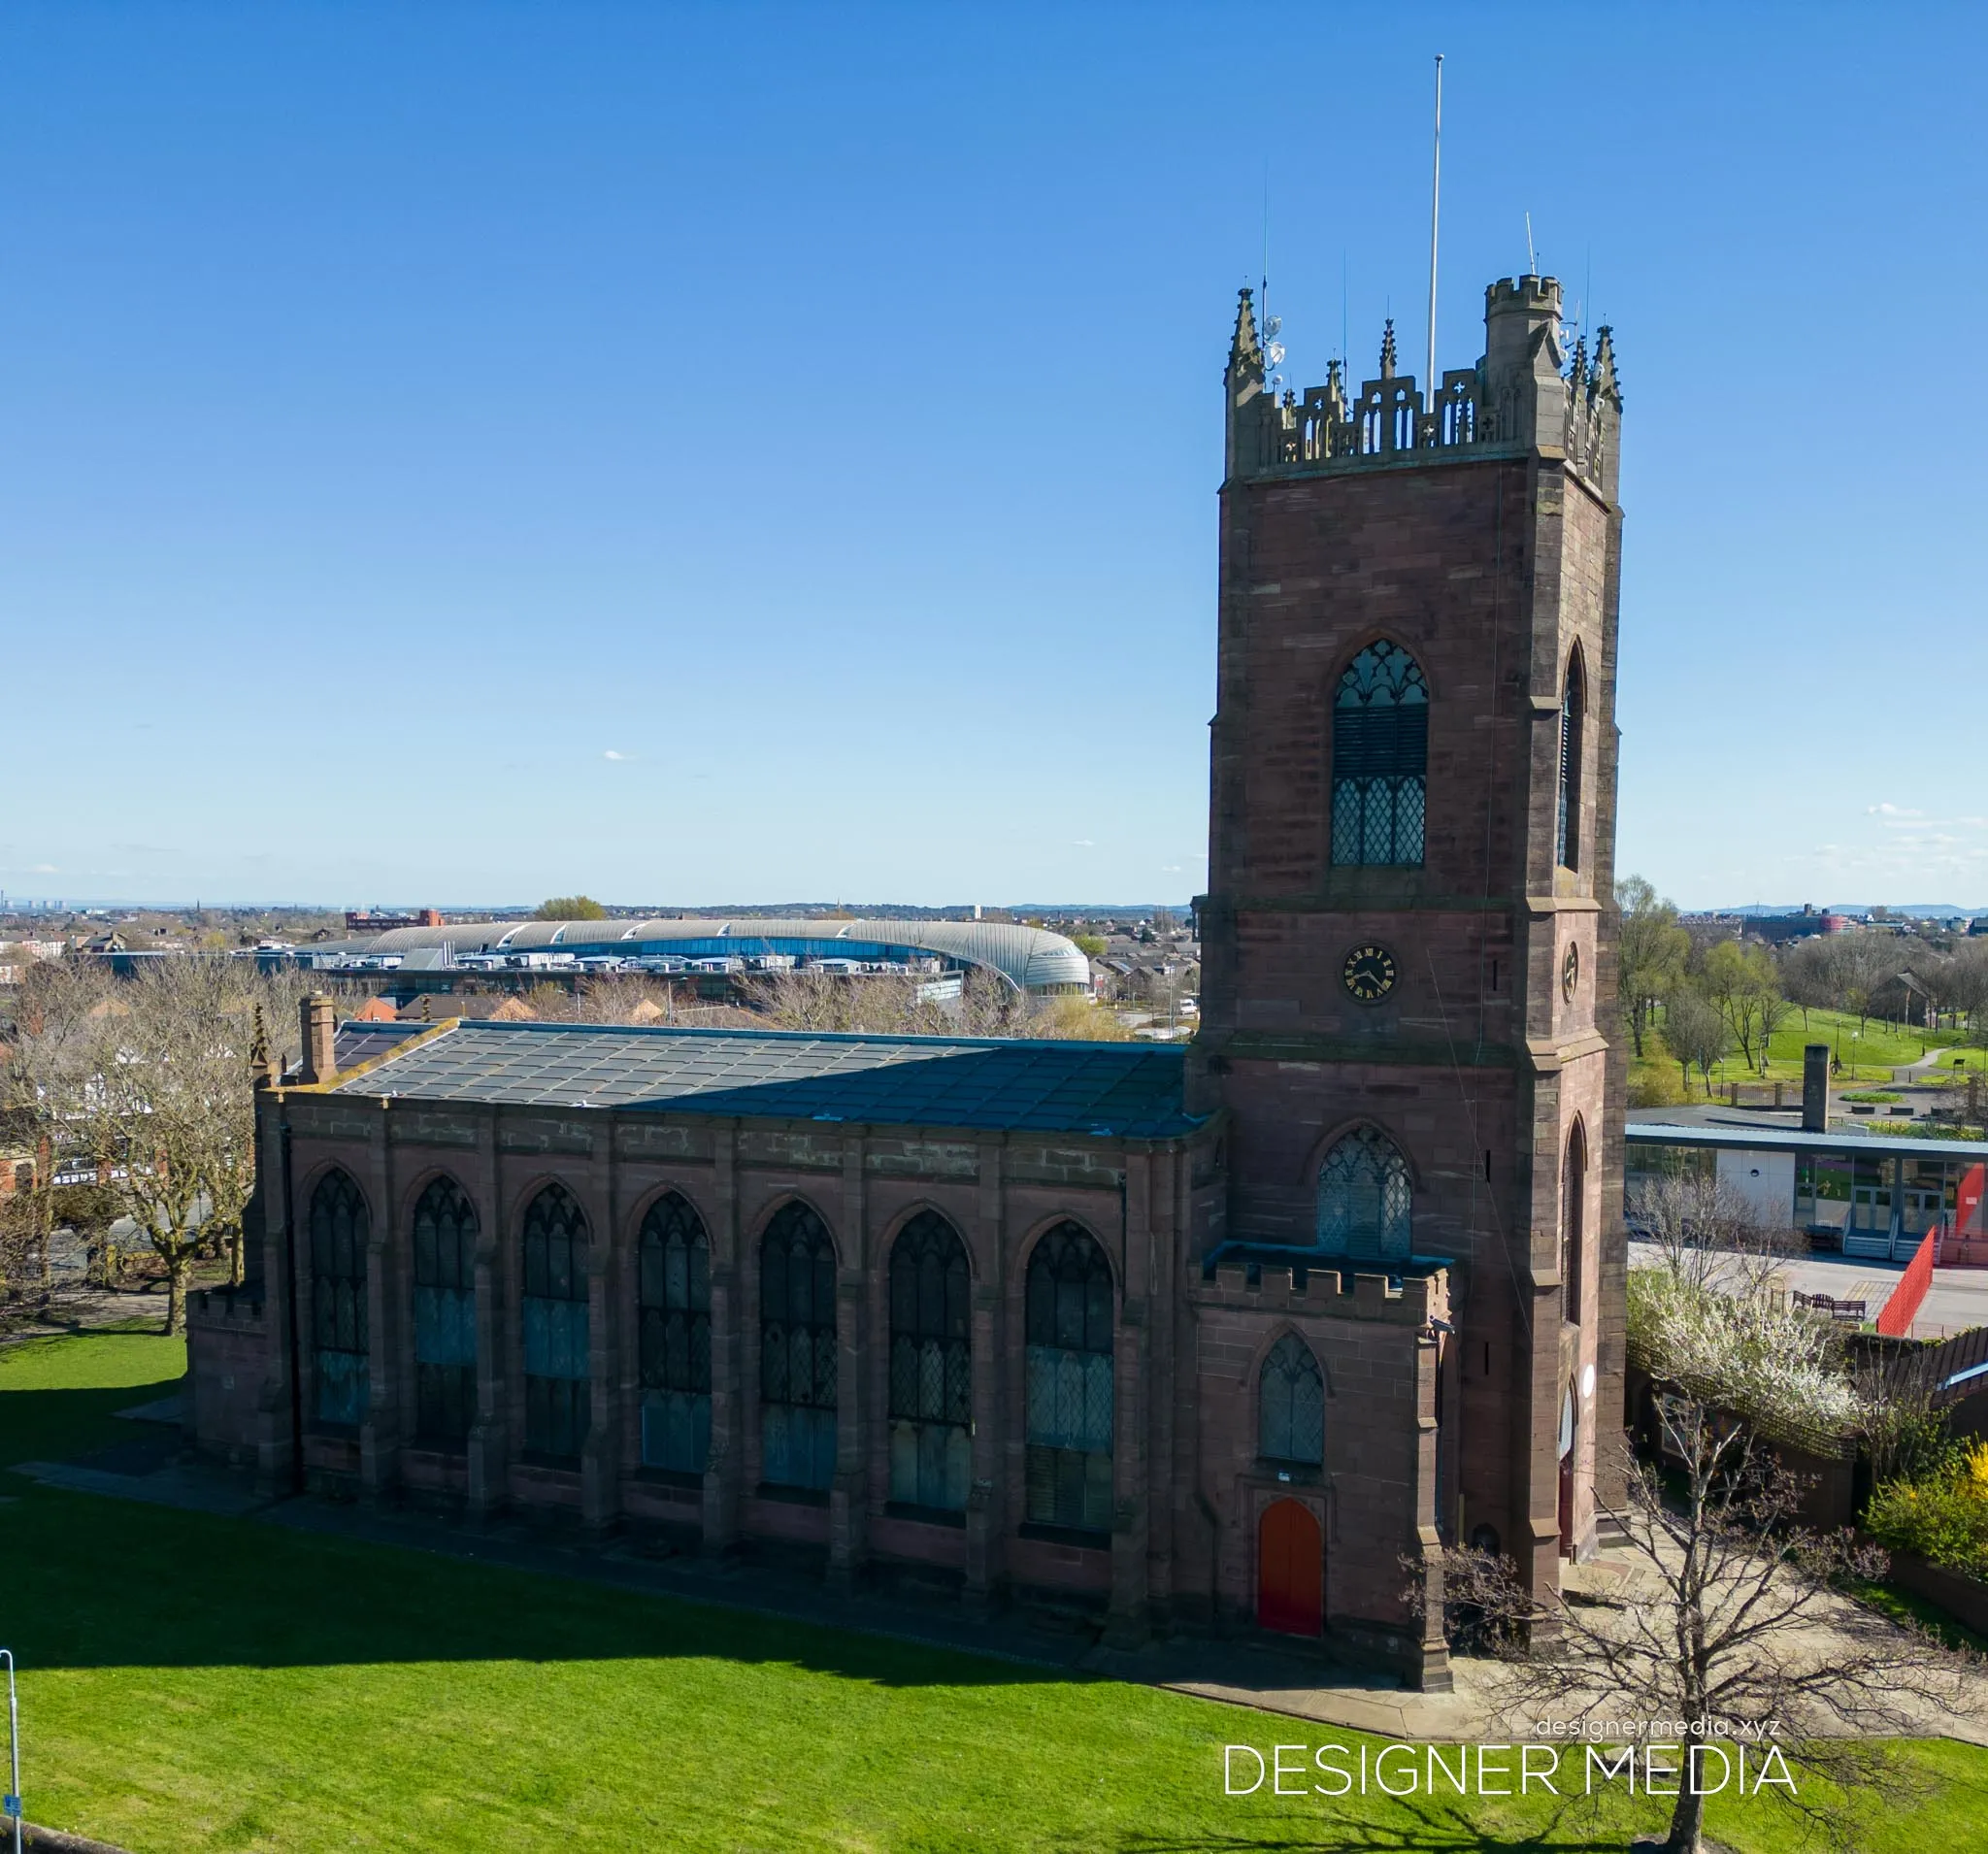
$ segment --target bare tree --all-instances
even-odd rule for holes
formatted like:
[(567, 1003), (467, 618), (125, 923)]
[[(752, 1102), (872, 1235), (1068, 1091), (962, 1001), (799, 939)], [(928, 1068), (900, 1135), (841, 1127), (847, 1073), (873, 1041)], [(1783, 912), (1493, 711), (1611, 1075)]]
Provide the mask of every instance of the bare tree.
[(123, 1008), (96, 1018), (83, 1115), (94, 1163), (167, 1271), (167, 1333), (183, 1331), (185, 1294), (194, 1264), (203, 1252), (226, 1255), (234, 1281), (244, 1276), (243, 1217), (253, 1187), (255, 1162), (251, 1065), (258, 1038), (297, 1015), (289, 1001), (301, 988), (294, 977), (264, 980), (232, 960), (199, 957), (165, 961), (120, 987), (115, 1002)]
[(1775, 1793), (1836, 1846), (1849, 1848), (1864, 1814), (1900, 1799), (1905, 1781), (1882, 1738), (1928, 1731), (1943, 1718), (1981, 1709), (1980, 1661), (1857, 1605), (1848, 1592), (1886, 1572), (1885, 1554), (1844, 1533), (1821, 1535), (1796, 1524), (1804, 1488), (1744, 1430), (1688, 1395), (1661, 1400), (1661, 1454), (1670, 1471), (1671, 1492), (1656, 1464), (1629, 1463), (1623, 1506), (1605, 1508), (1621, 1528), (1630, 1575), (1613, 1588), (1586, 1591), (1579, 1602), (1536, 1599), (1508, 1562), (1455, 1549), (1444, 1555), (1444, 1591), (1452, 1615), (1469, 1615), (1500, 1660), (1491, 1687), (1498, 1708), (1511, 1719), (1560, 1721), (1592, 1743), (1623, 1743), (1622, 1721), (1667, 1721), (1685, 1729), (1663, 1737), (1685, 1767), (1663, 1848), (1670, 1854), (1699, 1854), (1706, 1798), (1731, 1771), (1736, 1745), (1777, 1760), (1790, 1780)]
[(1803, 1247), (1792, 1228), (1773, 1229), (1763, 1222), (1752, 1204), (1730, 1184), (1708, 1175), (1692, 1174), (1649, 1179), (1639, 1187), (1635, 1201), (1639, 1240), (1647, 1244), (1654, 1265), (1679, 1285), (1749, 1297), (1771, 1288), (1782, 1264)]
[(47, 1295), (60, 1178), (88, 1160), (86, 1096), (94, 1066), (93, 1050), (100, 1023), (116, 1009), (109, 977), (98, 967), (65, 960), (33, 965), (15, 1006), (15, 1030), (0, 1076), (0, 1126), (4, 1126), (5, 1145), (17, 1155), (15, 1192), (6, 1211), (9, 1256), (0, 1262), (9, 1298), (25, 1292)]
[(1802, 1011), (1805, 1033), (1808, 1026), (1810, 1010), (1837, 1008), (1840, 1002), (1839, 977), (1833, 936), (1820, 935), (1798, 942), (1785, 950), (1778, 961), (1784, 994)]
[(1690, 986), (1680, 987), (1666, 1004), (1662, 1032), (1673, 1056), (1679, 1063), (1687, 1089), (1692, 1067), (1699, 1068), (1707, 1097), (1710, 1092), (1709, 1070), (1726, 1055), (1733, 1037), (1725, 1015)]
[(1646, 878), (1631, 876), (1618, 880), (1616, 891), (1620, 919), (1617, 961), (1620, 1004), (1632, 1035), (1637, 1057), (1643, 1056), (1643, 1038), (1657, 1002), (1670, 996), (1682, 981), (1691, 947), (1690, 936), (1678, 924), (1675, 905), (1660, 897)]

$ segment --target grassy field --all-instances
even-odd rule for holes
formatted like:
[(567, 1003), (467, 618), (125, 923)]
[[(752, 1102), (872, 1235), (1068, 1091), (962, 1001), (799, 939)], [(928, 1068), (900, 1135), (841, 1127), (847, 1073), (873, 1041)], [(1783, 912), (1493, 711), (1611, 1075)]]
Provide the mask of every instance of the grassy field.
[[(421, 1554), (55, 1491), (0, 1473), (0, 1639), (21, 1656), (24, 1785), (31, 1817), (153, 1854), (198, 1849), (714, 1849), (1139, 1851), (1622, 1848), (1661, 1805), (1485, 1800), (1223, 1796), (1224, 1743), (1367, 1743), (1357, 1735), (1163, 1693)], [(102, 1443), (128, 1430), (109, 1413), (173, 1375), (182, 1354), (162, 1339), (70, 1340), (0, 1353), (0, 1462)], [(1864, 1848), (1988, 1845), (1988, 1754), (1939, 1740), (1900, 1750), (1938, 1793), (1871, 1823)], [(1774, 1854), (1801, 1844), (1795, 1825), (1772, 1804), (1712, 1803), (1709, 1832), (1745, 1854)]]
[[(1801, 1083), (1805, 1046), (1810, 1043), (1828, 1043), (1842, 1065), (1835, 1084), (1842, 1089), (1890, 1083), (1895, 1070), (1913, 1065), (1929, 1052), (1945, 1051), (1938, 1067), (1942, 1076), (1960, 1074), (1950, 1059), (1955, 1056), (1975, 1073), (1988, 1067), (1988, 1050), (1965, 1046), (1958, 1033), (1947, 1031), (1893, 1030), (1877, 1019), (1861, 1022), (1854, 1014), (1811, 1009), (1805, 1023), (1802, 1011), (1795, 1010), (1778, 1029), (1770, 1045), (1767, 1080)], [(1632, 1063), (1632, 1085), (1642, 1076), (1659, 1084), (1668, 1100), (1681, 1099), (1678, 1065), (1645, 1033), (1645, 1060)], [(1759, 1069), (1748, 1070), (1735, 1045), (1734, 1053), (1711, 1071), (1714, 1090), (1731, 1080), (1760, 1080)], [(1704, 1099), (1703, 1081), (1694, 1069), (1689, 1099)]]

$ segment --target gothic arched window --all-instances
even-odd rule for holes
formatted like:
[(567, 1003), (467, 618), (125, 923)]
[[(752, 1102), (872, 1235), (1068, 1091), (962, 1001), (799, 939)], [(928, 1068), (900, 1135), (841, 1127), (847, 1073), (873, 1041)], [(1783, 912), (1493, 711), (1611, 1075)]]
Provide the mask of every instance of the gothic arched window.
[(1099, 1533), (1110, 1531), (1112, 1510), (1113, 1369), (1113, 1287), (1109, 1262), (1094, 1237), (1068, 1220), (1048, 1232), (1035, 1246), (1026, 1276), (1026, 1516), (1031, 1522)]
[(474, 1250), (480, 1226), (470, 1200), (451, 1177), (433, 1179), (416, 1202), (413, 1221), (416, 1436), (421, 1441), (446, 1447), (465, 1442), (475, 1415), (477, 1396)]
[(653, 1204), (642, 1223), (639, 1240), (640, 1370), (642, 1388), (642, 1461), (647, 1467), (687, 1474), (703, 1474), (709, 1460), (712, 1395), (710, 1251), (706, 1229), (693, 1206), (674, 1191)]
[(1556, 845), (1556, 862), (1569, 870), (1579, 870), (1580, 825), (1585, 695), (1584, 675), (1578, 647), (1570, 655), (1566, 674), (1561, 718)]
[(1405, 1259), (1410, 1252), (1411, 1190), (1406, 1162), (1394, 1144), (1375, 1129), (1363, 1127), (1337, 1142), (1325, 1158), (1319, 1176), (1316, 1234), (1318, 1245), (1328, 1252), (1368, 1259)]
[(1419, 866), (1424, 859), (1429, 689), (1417, 663), (1404, 648), (1381, 641), (1361, 650), (1342, 675), (1333, 702), (1332, 860), (1336, 866)]
[(971, 1474), (972, 1370), (971, 1359), (971, 1275), (966, 1249), (954, 1228), (938, 1213), (926, 1210), (910, 1219), (893, 1243), (889, 1269), (888, 1414), (890, 1425), (890, 1498), (901, 1503), (953, 1511), (964, 1510)]
[(587, 1268), (588, 1227), (579, 1204), (563, 1186), (552, 1182), (537, 1193), (526, 1213), (523, 1234), (524, 1283), (522, 1304), (526, 1407), (524, 1448), (530, 1453), (562, 1461), (578, 1458), (590, 1426), (590, 1343)]
[(1562, 1252), (1563, 1316), (1568, 1322), (1579, 1324), (1581, 1317), (1585, 1257), (1584, 1226), (1586, 1149), (1584, 1127), (1578, 1118), (1570, 1129), (1563, 1167), (1562, 1183)]
[(1259, 1376), (1259, 1455), (1269, 1461), (1311, 1467), (1323, 1465), (1324, 1390), (1321, 1370), (1310, 1348), (1295, 1334), (1286, 1334), (1267, 1355)]
[(368, 1404), (369, 1343), (367, 1290), (367, 1246), (370, 1234), (369, 1213), (363, 1197), (348, 1174), (335, 1168), (323, 1176), (313, 1191), (309, 1216), (315, 1414), (321, 1422), (354, 1426), (364, 1419)]
[(836, 1311), (836, 1255), (833, 1242), (820, 1217), (807, 1205), (791, 1201), (776, 1213), (763, 1238), (761, 1257), (761, 1373), (763, 1478), (771, 1484), (821, 1489), (831, 1486), (836, 1465), (838, 1383)]

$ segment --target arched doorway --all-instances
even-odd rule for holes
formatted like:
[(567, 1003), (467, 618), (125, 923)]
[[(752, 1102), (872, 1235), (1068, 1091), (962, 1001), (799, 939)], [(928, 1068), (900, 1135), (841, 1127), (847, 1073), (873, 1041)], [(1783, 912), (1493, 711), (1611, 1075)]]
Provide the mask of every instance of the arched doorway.
[(1259, 1581), (1258, 1623), (1263, 1628), (1295, 1635), (1315, 1636), (1321, 1634), (1323, 1611), (1323, 1566), (1322, 1538), (1317, 1520), (1303, 1503), (1285, 1498), (1271, 1505), (1261, 1516), (1259, 1531)]

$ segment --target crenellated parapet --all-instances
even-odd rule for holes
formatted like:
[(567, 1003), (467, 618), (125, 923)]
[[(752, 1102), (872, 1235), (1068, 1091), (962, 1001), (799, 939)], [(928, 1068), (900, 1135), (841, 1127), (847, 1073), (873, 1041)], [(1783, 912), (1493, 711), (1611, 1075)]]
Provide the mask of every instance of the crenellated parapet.
[(1388, 1273), (1348, 1258), (1279, 1261), (1216, 1255), (1214, 1268), (1197, 1271), (1190, 1297), (1202, 1306), (1375, 1321), (1420, 1330), (1448, 1315), (1450, 1288), (1447, 1265), (1420, 1257), (1404, 1265), (1403, 1273)]
[(1486, 352), (1472, 369), (1445, 371), (1432, 393), (1413, 375), (1399, 373), (1393, 320), (1385, 326), (1377, 375), (1353, 391), (1340, 361), (1331, 362), (1324, 384), (1277, 393), (1266, 368), (1268, 357), (1256, 330), (1251, 291), (1242, 289), (1225, 384), (1228, 418), (1228, 477), (1249, 480), (1545, 449), (1563, 452), (1570, 467), (1611, 501), (1614, 493), (1614, 439), (1620, 405), (1610, 330), (1599, 329), (1592, 361), (1583, 339), (1569, 356), (1563, 346), (1561, 286), (1556, 279), (1528, 276), (1498, 281), (1486, 289)]

